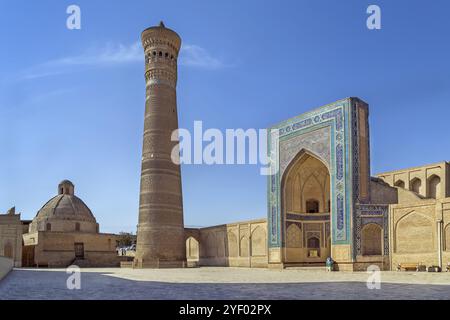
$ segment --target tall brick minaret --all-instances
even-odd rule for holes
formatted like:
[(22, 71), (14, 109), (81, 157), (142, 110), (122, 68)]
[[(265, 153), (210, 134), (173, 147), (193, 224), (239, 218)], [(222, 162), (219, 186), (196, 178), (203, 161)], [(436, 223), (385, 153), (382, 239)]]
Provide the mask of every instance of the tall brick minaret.
[(177, 73), (177, 59), (182, 40), (173, 30), (167, 29), (161, 21), (159, 26), (151, 27), (143, 31), (141, 37), (145, 55), (146, 98), (143, 143), (140, 192), (139, 220), (137, 238), (137, 249), (134, 262), (134, 266), (138, 268), (183, 267), (186, 261), (184, 231), (182, 195), (180, 166), (172, 161), (171, 154), (176, 142), (171, 141), (172, 132), (178, 128), (176, 95)]

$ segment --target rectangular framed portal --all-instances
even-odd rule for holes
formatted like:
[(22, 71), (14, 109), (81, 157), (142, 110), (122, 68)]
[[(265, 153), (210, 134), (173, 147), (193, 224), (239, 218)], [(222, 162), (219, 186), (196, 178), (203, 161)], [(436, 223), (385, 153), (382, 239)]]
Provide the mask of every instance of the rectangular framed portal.
[[(282, 258), (281, 249), (284, 245), (283, 228), (284, 221), (282, 204), (283, 190), (282, 182), (286, 169), (300, 152), (307, 152), (313, 154), (328, 166), (330, 173), (330, 191), (331, 243), (333, 247), (344, 246), (337, 255), (344, 260), (352, 259), (353, 238), (352, 227), (355, 204), (360, 201), (368, 200), (369, 190), (369, 168), (367, 111), (367, 104), (356, 98), (347, 98), (322, 107), (296, 117), (287, 120), (269, 128), (268, 143), (268, 151), (271, 162), (271, 173), (268, 177), (267, 197), (268, 201), (268, 233), (269, 263), (272, 256), (281, 262)], [(361, 149), (366, 153), (360, 162)], [(363, 134), (363, 142), (360, 138), (361, 130)], [(365, 113), (359, 112), (360, 108)], [(361, 185), (361, 177), (364, 183)]]

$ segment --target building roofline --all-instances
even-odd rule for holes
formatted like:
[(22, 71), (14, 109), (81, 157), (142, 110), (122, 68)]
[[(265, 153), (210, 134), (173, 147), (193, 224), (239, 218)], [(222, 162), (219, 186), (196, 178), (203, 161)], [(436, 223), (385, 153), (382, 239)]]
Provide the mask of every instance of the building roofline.
[(193, 228), (191, 227), (186, 227), (183, 229), (195, 229), (193, 230), (207, 229), (220, 227), (224, 227), (241, 224), (259, 223), (267, 222), (267, 218), (260, 218), (258, 219), (245, 220), (241, 221), (227, 223), (215, 225), (210, 226)]
[(410, 167), (397, 170), (395, 170), (387, 171), (375, 174), (375, 176), (379, 177), (379, 176), (398, 173), (405, 171), (411, 171), (416, 169), (420, 169), (422, 168), (435, 166), (444, 164), (449, 166), (450, 162), (446, 161), (441, 161), (435, 163), (427, 164), (419, 166)]
[(338, 103), (348, 101), (357, 100), (367, 105), (368, 105), (368, 103), (361, 99), (357, 97), (345, 97), (347, 98), (340, 99), (330, 103), (317, 107), (315, 107), (305, 112), (289, 118), (278, 122), (268, 127), (268, 129), (275, 129), (288, 122), (297, 118), (303, 117), (316, 112), (323, 108), (331, 106)]

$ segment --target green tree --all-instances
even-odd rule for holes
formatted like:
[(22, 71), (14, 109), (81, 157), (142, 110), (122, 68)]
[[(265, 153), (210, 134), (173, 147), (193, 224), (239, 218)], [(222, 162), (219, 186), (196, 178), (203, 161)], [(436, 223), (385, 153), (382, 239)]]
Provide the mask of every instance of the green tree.
[(117, 240), (120, 247), (129, 246), (131, 246), (136, 240), (136, 236), (131, 233), (127, 232), (119, 232), (119, 235)]

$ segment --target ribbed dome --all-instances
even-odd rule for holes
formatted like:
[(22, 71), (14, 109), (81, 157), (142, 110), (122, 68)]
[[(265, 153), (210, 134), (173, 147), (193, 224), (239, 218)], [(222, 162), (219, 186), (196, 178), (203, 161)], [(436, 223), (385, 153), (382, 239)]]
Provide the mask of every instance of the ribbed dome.
[(52, 198), (42, 206), (42, 208), (38, 211), (29, 228), (29, 232), (44, 231), (49, 231), (70, 232), (74, 231), (79, 232), (91, 232), (98, 233), (98, 225), (94, 216), (88, 206), (79, 198), (74, 193), (75, 187), (73, 183), (68, 180), (63, 180), (58, 186), (58, 195)]
[(95, 218), (91, 211), (88, 207), (81, 199), (74, 195), (64, 194), (59, 194), (48, 201), (38, 212), (36, 218), (40, 219), (53, 219), (76, 220), (96, 222)]

